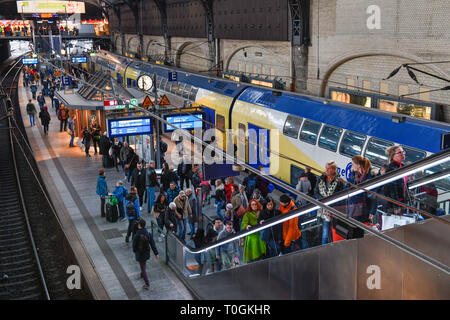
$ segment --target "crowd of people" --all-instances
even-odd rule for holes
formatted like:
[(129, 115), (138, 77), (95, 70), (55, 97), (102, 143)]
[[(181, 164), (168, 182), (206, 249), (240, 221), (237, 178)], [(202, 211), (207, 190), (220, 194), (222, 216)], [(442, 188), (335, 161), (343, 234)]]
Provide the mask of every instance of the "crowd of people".
[[(35, 33), (38, 35), (49, 35), (50, 31), (52, 32), (52, 35), (72, 35), (76, 36), (79, 35), (79, 30), (75, 25), (71, 28), (61, 25), (59, 27), (55, 24), (48, 24), (50, 25), (38, 26)], [(29, 25), (24, 25), (16, 26), (9, 24), (7, 25), (0, 25), (0, 35), (5, 36), (31, 36), (32, 30)]]

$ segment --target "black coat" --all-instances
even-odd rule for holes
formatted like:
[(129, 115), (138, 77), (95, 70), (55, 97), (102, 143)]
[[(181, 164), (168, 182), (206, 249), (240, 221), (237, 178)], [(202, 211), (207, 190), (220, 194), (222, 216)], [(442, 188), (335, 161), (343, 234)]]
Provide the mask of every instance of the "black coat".
[(107, 136), (102, 135), (100, 138), (99, 143), (99, 153), (102, 155), (109, 155), (110, 142)]
[(163, 190), (165, 190), (169, 189), (170, 185), (170, 182), (174, 181), (176, 183), (179, 181), (178, 177), (176, 173), (172, 171), (164, 171), (161, 176), (161, 181), (163, 188)]
[[(392, 199), (403, 203), (407, 203), (407, 199), (405, 189), (405, 182), (403, 178), (394, 181), (388, 184), (384, 185), (384, 195)], [(392, 171), (399, 169), (400, 165), (393, 160), (386, 169), (386, 173)], [(395, 209), (400, 207), (390, 202), (387, 202), (387, 209)]]
[(135, 186), (139, 189), (141, 188), (145, 188), (146, 184), (146, 171), (145, 169), (139, 170), (136, 168), (132, 171), (131, 180), (131, 186)]
[[(137, 231), (133, 239), (133, 251), (135, 254), (136, 261), (140, 262), (144, 262), (148, 260), (150, 257), (150, 246), (155, 255), (158, 255), (158, 251), (151, 233), (149, 233), (147, 229), (144, 228)], [(138, 241), (140, 241), (142, 236), (146, 234), (150, 235), (149, 236), (149, 245), (150, 243), (149, 249), (143, 252), (138, 251)]]
[(41, 120), (41, 124), (44, 125), (48, 125), (50, 123), (51, 117), (47, 110), (43, 110), (39, 112), (39, 117)]
[[(283, 223), (280, 223), (276, 225), (267, 229), (270, 230), (269, 240), (274, 240), (277, 243), (282, 240), (283, 228)], [(281, 214), (279, 210), (273, 209), (269, 211), (266, 207), (261, 212), (258, 218), (258, 223), (264, 220), (264, 224), (268, 220)]]
[[(168, 208), (165, 214), (164, 221), (166, 228), (169, 231), (177, 232), (177, 228), (178, 220), (176, 214), (176, 210), (172, 210), (169, 208)], [(171, 222), (174, 226), (171, 228), (170, 226)]]
[(177, 172), (180, 177), (189, 176), (189, 174), (192, 169), (192, 164), (186, 164), (182, 161), (178, 166), (177, 168)]

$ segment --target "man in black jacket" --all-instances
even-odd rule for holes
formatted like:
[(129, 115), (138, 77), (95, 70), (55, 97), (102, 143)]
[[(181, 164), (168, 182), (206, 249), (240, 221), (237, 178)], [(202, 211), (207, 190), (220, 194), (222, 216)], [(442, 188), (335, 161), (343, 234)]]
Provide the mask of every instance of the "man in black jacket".
[(96, 119), (94, 118), (93, 118), (89, 129), (91, 133), (94, 149), (94, 153), (96, 156), (97, 152), (97, 143), (99, 142), (100, 134), (100, 126), (96, 123)]
[(176, 204), (172, 202), (171, 202), (168, 207), (167, 211), (164, 218), (165, 225), (168, 232), (170, 231), (176, 234), (177, 233), (177, 229), (178, 221), (176, 214)]
[(159, 186), (155, 169), (155, 161), (151, 160), (150, 163), (146, 163), (146, 187), (147, 197), (148, 213), (151, 213), (155, 200), (155, 190), (156, 186), (160, 187)]
[(177, 171), (178, 175), (180, 179), (180, 189), (182, 189), (183, 191), (184, 181), (186, 182), (186, 188), (190, 188), (189, 179), (189, 174), (192, 168), (192, 164), (188, 163), (187, 157), (185, 154), (178, 166)]
[[(406, 204), (408, 202), (407, 195), (407, 176), (394, 181), (384, 186), (384, 195), (392, 199)], [(403, 162), (404, 162), (406, 153), (401, 146), (395, 145), (390, 147), (386, 150), (386, 154), (389, 160), (389, 164), (386, 169), (386, 173), (400, 168), (404, 166)], [(387, 202), (387, 211), (390, 213), (401, 214), (401, 207), (394, 204), (391, 202)]]
[(131, 177), (131, 186), (135, 186), (137, 188), (139, 197), (139, 202), (141, 205), (141, 209), (142, 211), (143, 203), (143, 196), (145, 191), (146, 183), (146, 177), (145, 170), (141, 162), (139, 162), (136, 167), (133, 171)]
[(111, 145), (108, 137), (107, 136), (107, 132), (105, 131), (103, 135), (100, 137), (99, 146), (99, 151), (102, 156), (102, 162), (103, 168), (107, 168), (108, 165), (109, 151)]

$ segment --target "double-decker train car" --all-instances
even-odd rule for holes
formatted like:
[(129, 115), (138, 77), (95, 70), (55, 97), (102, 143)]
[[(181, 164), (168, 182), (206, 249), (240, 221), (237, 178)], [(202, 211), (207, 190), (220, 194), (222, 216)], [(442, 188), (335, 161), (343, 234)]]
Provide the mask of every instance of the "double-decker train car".
[[(204, 128), (215, 127), (220, 147), (225, 150), (228, 137), (224, 135), (225, 130), (230, 129), (234, 132), (233, 142), (236, 146), (246, 135), (245, 151), (240, 157), (256, 167), (262, 166), (274, 177), (292, 185), (296, 185), (298, 176), (304, 171), (304, 163), (315, 169), (323, 171), (326, 163), (332, 160), (337, 163), (340, 176), (345, 179), (350, 176), (351, 158), (355, 155), (362, 155), (370, 159), (373, 165), (378, 167), (387, 161), (385, 154), (386, 147), (396, 144), (402, 145), (406, 153), (406, 161), (414, 162), (430, 154), (439, 152), (446, 148), (450, 137), (450, 125), (446, 123), (436, 122), (338, 102), (323, 98), (251, 86), (247, 84), (212, 78), (200, 74), (135, 60), (118, 56), (105, 51), (101, 51), (91, 58), (91, 68), (109, 71), (114, 78), (125, 86), (136, 86), (135, 80), (142, 74), (156, 74), (158, 91), (169, 92), (178, 95), (203, 108), (205, 124)], [(177, 71), (177, 82), (168, 82), (168, 72)], [(267, 133), (261, 136), (258, 132)]]

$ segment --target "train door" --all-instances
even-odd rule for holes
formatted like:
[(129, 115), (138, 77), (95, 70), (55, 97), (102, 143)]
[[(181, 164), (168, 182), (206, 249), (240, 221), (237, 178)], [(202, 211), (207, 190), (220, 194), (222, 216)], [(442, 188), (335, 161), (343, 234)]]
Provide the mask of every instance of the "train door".
[(248, 164), (257, 169), (261, 166), (266, 174), (270, 174), (270, 130), (248, 123)]
[(204, 126), (205, 130), (207, 130), (215, 127), (215, 110), (208, 108), (204, 107), (203, 110), (205, 116), (204, 120)]

